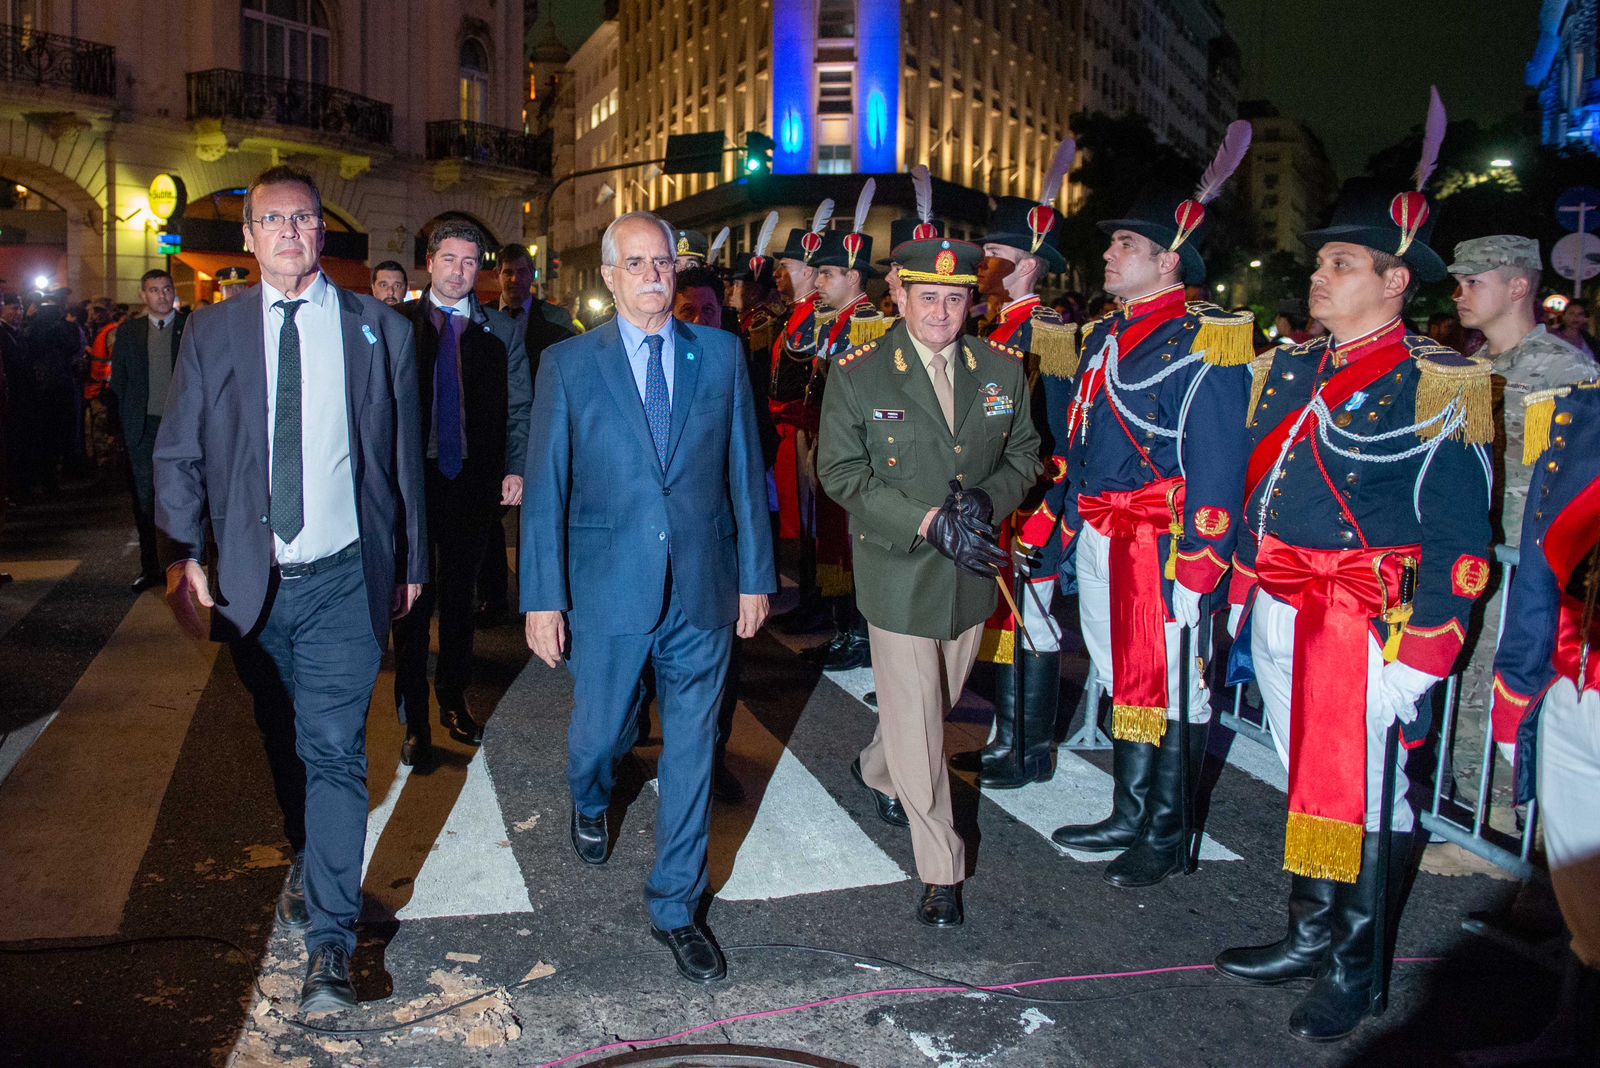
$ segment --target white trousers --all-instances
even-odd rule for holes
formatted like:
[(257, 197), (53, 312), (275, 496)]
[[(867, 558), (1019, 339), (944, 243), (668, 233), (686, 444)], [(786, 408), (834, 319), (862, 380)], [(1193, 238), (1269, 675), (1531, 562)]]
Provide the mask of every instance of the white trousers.
[[(1285, 767), (1289, 767), (1290, 755), (1294, 628), (1298, 610), (1260, 590), (1255, 598), (1251, 619), (1251, 650), (1256, 675), (1277, 752)], [(1381, 646), (1369, 635), (1367, 645), (1367, 682), (1368, 704), (1366, 750), (1366, 806), (1365, 829), (1370, 833), (1381, 829), (1382, 772), (1386, 733), (1375, 717), (1379, 680), (1384, 663)], [(1402, 746), (1397, 753), (1397, 757), (1391, 829), (1397, 832), (1409, 831), (1414, 825), (1414, 815), (1406, 799), (1408, 780), (1405, 773), (1406, 751)]]
[[(1109, 561), (1111, 541), (1086, 523), (1077, 538), (1076, 554), (1079, 590), (1080, 621), (1082, 636), (1098, 677), (1107, 693), (1115, 695), (1111, 633), (1111, 598), (1117, 594), (1111, 588)], [(1165, 626), (1168, 706), (1167, 719), (1179, 719), (1179, 626), (1169, 621)], [(1203, 675), (1191, 665), (1189, 719), (1194, 725), (1209, 722), (1211, 713), (1208, 692)], [(1208, 657), (1209, 650), (1194, 649), (1194, 655)]]
[(1541, 704), (1537, 788), (1552, 881), (1564, 919), (1573, 935), (1572, 950), (1590, 968), (1600, 968), (1600, 816), (1600, 693), (1589, 689), (1580, 694), (1571, 679), (1559, 679)]
[(1027, 635), (1026, 639), (1019, 638), (1025, 650), (1030, 652), (1047, 653), (1058, 652), (1060, 648), (1061, 628), (1051, 611), (1057, 588), (1057, 580), (1053, 577), (1048, 581), (1024, 582), (1020, 606)]

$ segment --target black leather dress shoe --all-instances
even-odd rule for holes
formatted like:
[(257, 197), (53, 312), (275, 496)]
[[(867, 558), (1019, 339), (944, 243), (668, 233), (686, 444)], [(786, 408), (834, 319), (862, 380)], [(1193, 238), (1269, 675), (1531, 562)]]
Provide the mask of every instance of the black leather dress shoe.
[(580, 859), (591, 865), (603, 865), (608, 858), (609, 837), (605, 814), (592, 818), (583, 815), (573, 806), (571, 820), (571, 837), (576, 852)]
[(445, 706), (441, 701), (440, 719), (442, 724), (453, 738), (469, 745), (480, 745), (482, 741), (482, 727), (473, 719), (464, 702)]
[(652, 937), (671, 950), (680, 973), (692, 982), (709, 983), (726, 978), (726, 963), (723, 954), (711, 941), (705, 932), (693, 924), (666, 931), (651, 927)]
[(130, 587), (133, 593), (141, 593), (146, 590), (159, 587), (165, 584), (163, 576), (152, 574), (141, 574), (132, 581)]
[(718, 760), (713, 767), (711, 789), (712, 796), (715, 801), (725, 804), (739, 804), (746, 796), (742, 785), (723, 761)]
[(923, 893), (917, 909), (917, 917), (922, 924), (938, 928), (959, 926), (963, 923), (964, 917), (959, 884), (948, 885), (924, 884)]
[(304, 856), (303, 851), (294, 855), (285, 884), (279, 895), (276, 910), (276, 915), (279, 922), (290, 928), (303, 928), (310, 923), (304, 892)]
[(851, 766), (851, 772), (856, 781), (873, 796), (879, 817), (885, 822), (898, 827), (909, 827), (909, 820), (900, 802), (896, 799), (875, 789), (865, 782), (861, 768), (860, 758), (858, 756)]
[(413, 768), (415, 772), (424, 773), (432, 768), (434, 755), (429, 736), (416, 731), (408, 730), (401, 747), (400, 760), (403, 765)]
[(357, 1001), (356, 992), (350, 979), (349, 956), (342, 946), (326, 945), (317, 948), (312, 952), (308, 964), (306, 978), (302, 987), (300, 1005), (302, 1015), (339, 1011), (356, 1007)]

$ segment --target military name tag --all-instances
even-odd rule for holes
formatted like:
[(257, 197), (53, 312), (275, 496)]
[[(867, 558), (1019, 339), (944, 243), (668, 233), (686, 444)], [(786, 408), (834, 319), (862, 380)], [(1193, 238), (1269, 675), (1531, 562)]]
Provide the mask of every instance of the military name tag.
[(876, 421), (904, 421), (905, 417), (905, 410), (880, 409), (873, 409), (873, 419)]

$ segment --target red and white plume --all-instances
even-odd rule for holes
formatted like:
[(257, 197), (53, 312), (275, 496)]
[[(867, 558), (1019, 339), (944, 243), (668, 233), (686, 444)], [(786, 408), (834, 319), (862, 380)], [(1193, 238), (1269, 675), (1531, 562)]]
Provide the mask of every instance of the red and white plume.
[(724, 226), (710, 245), (706, 258), (707, 265), (715, 263), (721, 250), (728, 240), (731, 231), (729, 227)]
[(927, 166), (923, 164), (917, 164), (911, 168), (910, 173), (913, 187), (916, 215), (921, 222), (928, 223), (932, 221), (932, 188), (931, 175)]
[(753, 252), (754, 257), (765, 257), (779, 221), (779, 213), (775, 210), (769, 212), (758, 235)]
[(815, 212), (810, 228), (811, 233), (821, 233), (828, 225), (834, 213), (835, 205), (832, 197), (823, 200)]
[(1214, 159), (1201, 176), (1200, 182), (1193, 199), (1203, 205), (1211, 202), (1219, 195), (1223, 186), (1234, 173), (1248, 152), (1252, 137), (1252, 127), (1247, 120), (1236, 120), (1228, 126), (1221, 144)]
[(876, 183), (874, 178), (869, 177), (863, 186), (857, 202), (853, 223), (853, 233), (863, 233), (874, 195)]
[(1069, 136), (1061, 142), (1053, 156), (1047, 171), (1040, 199), (1041, 204), (1054, 205), (1060, 194), (1065, 178), (1070, 171), (1075, 157), (1076, 147), (1075, 140)]
[(1415, 190), (1421, 192), (1437, 167), (1439, 154), (1446, 131), (1447, 119), (1445, 110), (1436, 87), (1430, 87), (1430, 96), (1428, 112), (1424, 128), (1420, 157), (1413, 178)]

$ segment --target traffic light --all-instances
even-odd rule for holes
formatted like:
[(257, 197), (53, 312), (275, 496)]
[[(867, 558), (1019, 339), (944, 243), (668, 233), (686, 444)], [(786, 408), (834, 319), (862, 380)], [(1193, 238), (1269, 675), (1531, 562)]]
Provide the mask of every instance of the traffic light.
[(750, 131), (745, 134), (744, 161), (741, 174), (745, 177), (757, 177), (771, 174), (775, 143), (772, 138), (760, 132)]

